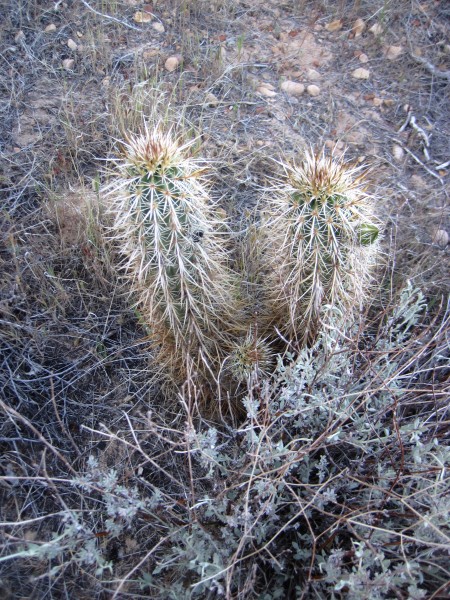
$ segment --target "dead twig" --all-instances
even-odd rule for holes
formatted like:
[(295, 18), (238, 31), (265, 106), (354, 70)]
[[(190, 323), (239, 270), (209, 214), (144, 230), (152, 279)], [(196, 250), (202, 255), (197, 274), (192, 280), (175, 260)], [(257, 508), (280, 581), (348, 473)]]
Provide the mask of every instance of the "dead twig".
[(418, 56), (411, 52), (410, 51), (410, 56), (418, 63), (423, 66), (427, 70), (434, 76), (438, 78), (445, 79), (450, 82), (450, 70), (443, 71), (439, 69), (434, 65), (430, 62), (423, 58)]
[(419, 164), (431, 175), (439, 180), (443, 186), (443, 182), (442, 178), (437, 172), (430, 168), (422, 161), (412, 152), (399, 140), (396, 138), (392, 138), (395, 143), (397, 144), (407, 153)]
[(424, 130), (424, 129), (419, 126), (414, 115), (411, 115), (410, 122), (411, 127), (414, 129), (423, 140), (424, 141), (424, 145), (423, 152), (426, 159), (428, 161), (430, 160), (430, 156), (428, 150), (430, 146), (429, 139)]

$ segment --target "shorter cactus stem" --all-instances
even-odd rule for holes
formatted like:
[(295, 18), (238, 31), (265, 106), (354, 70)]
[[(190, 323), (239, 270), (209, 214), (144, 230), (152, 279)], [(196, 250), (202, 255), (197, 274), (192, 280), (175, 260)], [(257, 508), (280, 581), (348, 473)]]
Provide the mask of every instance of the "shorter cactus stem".
[(249, 331), (245, 338), (241, 338), (232, 344), (230, 353), (227, 358), (226, 366), (227, 370), (238, 384), (249, 383), (253, 379), (257, 379), (266, 377), (270, 375), (275, 365), (275, 355), (268, 342), (258, 337), (253, 331)]
[(274, 275), (272, 284), (274, 288), (273, 301), (276, 324), (285, 335), (303, 344), (314, 340), (321, 325), (332, 315), (340, 314), (342, 321), (348, 320), (352, 312), (362, 301), (370, 281), (370, 274), (376, 252), (379, 228), (373, 213), (373, 198), (365, 191), (364, 176), (360, 167), (352, 167), (341, 160), (309, 152), (301, 166), (284, 166), (290, 182), (282, 186), (271, 202), (271, 216), (266, 227), (270, 232), (269, 248), (273, 258)]

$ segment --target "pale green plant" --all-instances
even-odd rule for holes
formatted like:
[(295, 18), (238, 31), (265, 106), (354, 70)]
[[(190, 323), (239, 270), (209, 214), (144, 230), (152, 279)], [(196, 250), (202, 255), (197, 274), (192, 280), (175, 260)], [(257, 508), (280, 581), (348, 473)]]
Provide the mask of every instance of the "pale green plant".
[(268, 251), (273, 261), (272, 277), (267, 286), (272, 295), (272, 309), (275, 325), (291, 340), (298, 340), (302, 344), (315, 339), (322, 323), (339, 315), (342, 321), (351, 322), (351, 313), (360, 306), (367, 294), (371, 271), (377, 252), (377, 239), (379, 235), (379, 225), (374, 215), (374, 199), (366, 190), (363, 168), (351, 166), (342, 159), (311, 151), (306, 153), (301, 165), (284, 165), (288, 183), (281, 183), (269, 198), (268, 218), (262, 229), (263, 238), (267, 239)]
[(205, 163), (201, 164), (190, 155), (193, 142), (183, 143), (157, 125), (152, 131), (146, 126), (140, 134), (128, 137), (122, 145), (124, 158), (117, 162), (118, 174), (107, 189), (109, 208), (114, 220), (111, 230), (111, 237), (118, 246), (123, 257), (121, 267), (128, 279), (130, 288), (141, 316), (151, 329), (151, 335), (160, 349), (159, 359), (178, 373), (177, 380), (186, 376), (184, 368), (192, 359), (196, 368), (200, 362), (210, 370), (216, 362), (234, 303), (228, 262), (227, 241), (227, 227), (223, 216), (210, 198), (205, 179)]

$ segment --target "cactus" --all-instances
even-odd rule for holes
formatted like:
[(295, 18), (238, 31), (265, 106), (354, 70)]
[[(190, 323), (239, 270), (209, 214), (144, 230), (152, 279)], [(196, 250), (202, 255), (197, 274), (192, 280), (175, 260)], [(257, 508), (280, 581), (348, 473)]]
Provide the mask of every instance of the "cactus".
[(273, 322), (282, 334), (293, 340), (297, 340), (301, 345), (314, 340), (321, 324), (332, 321), (341, 323), (350, 321), (352, 311), (360, 305), (371, 279), (371, 270), (376, 253), (379, 226), (373, 214), (373, 197), (366, 192), (365, 175), (362, 167), (353, 167), (339, 159), (327, 157), (323, 151), (319, 155), (308, 151), (301, 166), (284, 166), (290, 182), (279, 193), (275, 192), (270, 201), (270, 217), (263, 229), (273, 261), (272, 281), (267, 282), (272, 289), (272, 306), (275, 317)]
[(251, 331), (247, 335), (247, 336), (233, 343), (226, 363), (226, 368), (236, 382), (240, 384), (249, 382), (253, 378), (263, 378), (269, 376), (272, 372), (275, 366), (275, 355), (268, 342), (258, 337)]
[(170, 368), (172, 375), (180, 382), (186, 375), (186, 364), (192, 364), (195, 370), (202, 361), (209, 370), (218, 358), (218, 348), (225, 329), (226, 313), (232, 309), (232, 297), (229, 286), (230, 276), (227, 265), (226, 230), (223, 219), (210, 198), (204, 180), (204, 169), (189, 155), (190, 143), (183, 145), (159, 127), (150, 132), (146, 126), (141, 134), (128, 137), (123, 144), (124, 159), (117, 162), (119, 176), (109, 185), (108, 194), (113, 221), (111, 236), (118, 246), (123, 257), (121, 267), (128, 278), (131, 292), (136, 299), (136, 305), (143, 320), (150, 328), (152, 338), (160, 349), (158, 360)]

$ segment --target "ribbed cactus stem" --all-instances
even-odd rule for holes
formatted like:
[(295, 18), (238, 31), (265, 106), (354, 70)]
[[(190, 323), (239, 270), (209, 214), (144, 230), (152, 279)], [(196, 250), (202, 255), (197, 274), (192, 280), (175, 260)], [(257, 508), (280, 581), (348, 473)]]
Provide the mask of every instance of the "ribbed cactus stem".
[(114, 219), (112, 236), (119, 246), (123, 258), (122, 267), (130, 282), (131, 291), (136, 298), (136, 304), (144, 320), (149, 326), (161, 350), (174, 365), (178, 362), (181, 373), (186, 356), (192, 357), (197, 353), (206, 358), (212, 356), (224, 329), (221, 321), (226, 311), (230, 309), (229, 277), (223, 231), (224, 226), (209, 196), (203, 180), (203, 169), (189, 155), (189, 143), (183, 146), (157, 128), (150, 133), (147, 129), (141, 134), (127, 139), (123, 145), (124, 159), (118, 162), (119, 176), (110, 186), (110, 204)]
[(300, 166), (285, 166), (290, 183), (272, 201), (271, 237), (270, 246), (273, 255), (276, 293), (274, 299), (279, 328), (287, 335), (303, 342), (314, 339), (322, 322), (332, 315), (340, 315), (344, 320), (349, 319), (354, 308), (358, 307), (365, 296), (370, 279), (370, 271), (374, 261), (379, 228), (373, 213), (373, 197), (365, 191), (364, 176), (361, 168), (348, 166), (341, 160), (310, 152)]
[(253, 378), (263, 378), (269, 376), (273, 370), (275, 363), (275, 355), (268, 342), (256, 336), (253, 332), (249, 332), (246, 337), (235, 342), (232, 346), (231, 351), (227, 359), (226, 366), (235, 381), (239, 383), (245, 383), (249, 381)]

